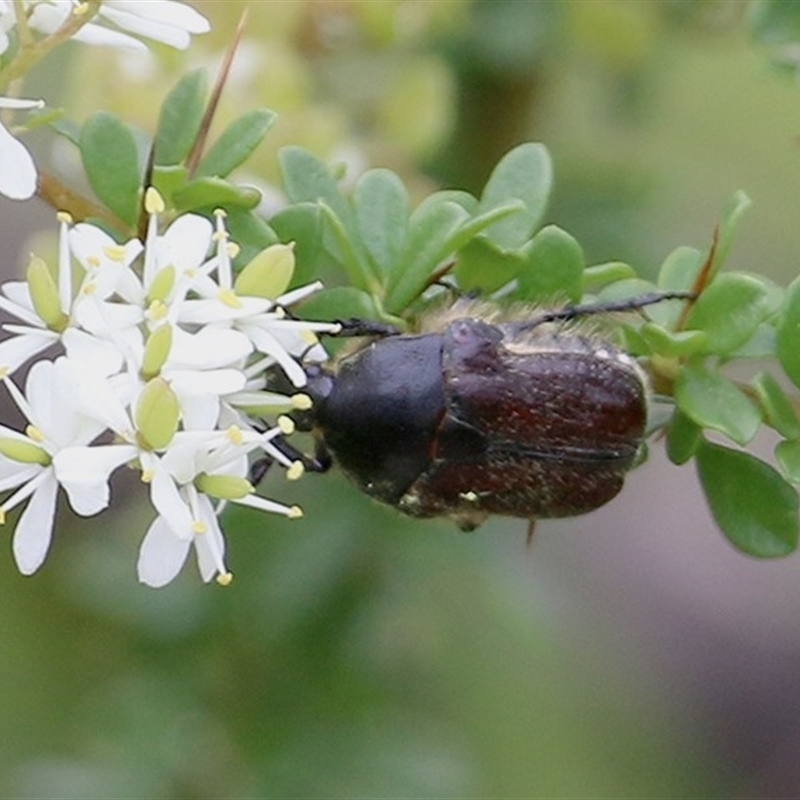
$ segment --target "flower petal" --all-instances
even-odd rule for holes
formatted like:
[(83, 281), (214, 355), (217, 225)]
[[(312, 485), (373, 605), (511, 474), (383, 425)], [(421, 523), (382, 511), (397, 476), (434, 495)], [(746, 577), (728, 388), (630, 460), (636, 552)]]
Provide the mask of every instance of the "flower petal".
[(171, 582), (179, 572), (185, 562), (192, 540), (177, 537), (163, 517), (158, 516), (150, 526), (141, 544), (137, 567), (139, 581), (154, 588), (160, 588)]
[(0, 368), (12, 373), (33, 356), (41, 352), (57, 340), (57, 336), (48, 331), (42, 331), (13, 337), (0, 342)]
[(20, 517), (13, 537), (13, 553), (21, 574), (29, 575), (35, 572), (42, 564), (47, 554), (51, 542), (58, 484), (51, 473), (42, 482), (31, 497), (26, 508)]
[(37, 172), (33, 159), (25, 146), (10, 133), (4, 126), (0, 123), (0, 192), (11, 199), (22, 200), (30, 198), (36, 190)]
[(238, 331), (222, 328), (203, 328), (193, 335), (179, 328), (175, 327), (173, 333), (172, 347), (170, 351), (169, 360), (170, 367), (191, 368), (205, 370), (229, 366), (246, 358), (253, 350), (252, 344), (244, 334)]
[(53, 466), (56, 478), (66, 491), (71, 506), (75, 512), (82, 516), (91, 516), (98, 513), (107, 507), (109, 503), (110, 491), (108, 482), (112, 471), (135, 456), (137, 450), (131, 445), (103, 445), (93, 447), (75, 446), (62, 448), (53, 458)]
[(216, 574), (224, 574), (228, 571), (224, 564), (225, 541), (211, 502), (205, 495), (199, 495), (198, 502), (202, 521), (205, 525), (206, 529), (204, 533), (196, 535), (194, 541), (199, 570), (203, 580), (208, 583)]
[(173, 479), (163, 465), (158, 464), (153, 473), (150, 494), (153, 505), (169, 526), (173, 536), (190, 541), (194, 534), (192, 528), (194, 521), (189, 507), (182, 497)]

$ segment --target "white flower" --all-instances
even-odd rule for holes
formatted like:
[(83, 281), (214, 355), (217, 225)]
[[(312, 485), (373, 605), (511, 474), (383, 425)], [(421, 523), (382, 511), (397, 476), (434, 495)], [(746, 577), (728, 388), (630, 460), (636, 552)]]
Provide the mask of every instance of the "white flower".
[[(309, 406), (311, 399), (301, 393), (288, 396), (272, 390), (264, 371), (278, 363), (298, 387), (305, 382), (303, 358), (325, 358), (314, 332), (336, 330), (336, 326), (291, 319), (282, 308), (316, 290), (317, 284), (286, 292), (295, 263), (291, 246), (276, 245), (263, 251), (233, 279), (230, 259), (235, 247), (228, 239), (222, 213), (217, 216), (217, 230), (203, 217), (189, 214), (179, 217), (161, 234), (157, 219), (164, 202), (150, 189), (144, 199), (150, 215), (147, 239), (120, 244), (89, 223), (72, 226), (68, 215), (61, 214), (57, 276), (53, 277), (42, 259), (32, 258), (26, 281), (6, 283), (0, 291), (0, 308), (18, 320), (2, 326), (11, 337), (0, 343), (0, 375), (30, 424), (24, 434), (0, 426), (0, 490), (17, 489), (0, 507), (0, 515), (27, 499), (28, 503), (14, 537), (14, 552), (21, 571), (29, 574), (40, 566), (50, 544), (57, 491), (61, 486), (77, 514), (91, 515), (109, 506), (111, 474), (124, 463), (139, 469), (156, 515), (142, 543), (138, 566), (140, 581), (152, 586), (165, 585), (176, 575), (194, 548), (202, 578), (227, 583), (231, 577), (225, 563), (225, 540), (217, 518), (229, 501), (290, 518), (301, 516), (301, 509), (256, 496), (249, 480), (249, 460), (261, 454), (286, 469), (289, 480), (301, 476), (304, 465), (279, 438), (291, 434), (295, 425), (286, 414)], [(24, 397), (8, 374), (33, 356), (40, 360), (31, 367)], [(59, 344), (67, 354), (53, 362), (41, 360), (43, 350)], [(73, 292), (73, 270), (77, 265), (80, 286)]]
[[(187, 49), (193, 35), (205, 33), (211, 29), (205, 17), (188, 5), (170, 0), (105, 0), (93, 21), (85, 25), (72, 37), (76, 40), (87, 44), (135, 49), (146, 49), (136, 36), (158, 41), (178, 49)], [(30, 10), (29, 25), (33, 30), (47, 35), (55, 32), (65, 23), (71, 14), (81, 13), (81, 4), (67, 0), (26, 0), (25, 7)], [(7, 1), (0, 8), (0, 14), (13, 16), (13, 10)], [(10, 26), (7, 21), (3, 26), (5, 32), (16, 23), (14, 18)]]
[[(13, 553), (22, 574), (30, 574), (37, 570), (45, 558), (50, 545), (58, 484), (55, 461), (79, 445), (84, 445), (95, 439), (104, 427), (101, 423), (83, 414), (74, 401), (77, 395), (77, 379), (67, 359), (61, 358), (55, 362), (41, 361), (33, 365), (28, 373), (25, 397), (7, 377), (5, 382), (13, 398), (29, 423), (24, 435), (0, 425), (0, 440), (3, 452), (0, 462), (0, 490), (21, 487), (0, 505), (3, 518), (10, 509), (29, 498), (27, 507), (20, 517), (14, 534)], [(93, 515), (107, 506), (108, 498), (107, 486), (95, 480), (81, 485), (62, 482), (74, 511), (85, 516)]]
[[(0, 124), (0, 193), (14, 200), (22, 200), (30, 198), (36, 190), (37, 174), (34, 162), (27, 148), (16, 138), (10, 133), (6, 127)], [(40, 100), (28, 100), (0, 97), (0, 108), (25, 109), (40, 108), (45, 104)]]
[[(269, 357), (263, 365), (264, 370), (272, 364), (278, 364), (296, 388), (300, 388), (306, 385), (306, 373), (299, 362), (306, 352), (317, 347), (316, 332), (338, 332), (338, 325), (287, 319), (284, 307), (297, 302), (320, 289), (321, 283), (313, 283), (285, 293), (278, 292), (274, 297), (255, 296), (237, 292), (232, 275), (231, 254), (238, 249), (228, 241), (228, 235), (224, 225), (224, 213), (218, 212), (215, 236), (217, 244), (216, 257), (208, 260), (198, 272), (193, 288), (199, 298), (185, 300), (179, 307), (178, 320), (185, 324), (205, 324), (221, 330), (228, 328), (238, 331), (248, 339), (256, 351)], [(294, 262), (291, 255), (291, 266), (280, 286), (288, 284)], [(216, 281), (211, 276), (211, 272), (216, 272)], [(283, 244), (274, 247), (287, 249)]]
[[(118, 312), (112, 321), (113, 308), (102, 313), (103, 294), (95, 285), (104, 283), (89, 272), (77, 297), (73, 297), (69, 234), (70, 215), (59, 214), (60, 227), (57, 275), (55, 285), (48, 277), (47, 266), (32, 259), (28, 281), (13, 281), (3, 284), (0, 296), (0, 308), (18, 319), (23, 324), (7, 323), (1, 327), (13, 336), (0, 343), (0, 374), (11, 373), (28, 360), (60, 341), (70, 357), (88, 364), (104, 374), (112, 374), (120, 369), (124, 356), (119, 342), (133, 336), (142, 338), (136, 327), (142, 312), (134, 307), (117, 305)], [(103, 232), (92, 226), (85, 226), (105, 238), (106, 247), (96, 249), (108, 262), (117, 263), (107, 255), (117, 253), (127, 269), (142, 245), (135, 241), (124, 246), (117, 245)], [(82, 262), (87, 270), (95, 269), (103, 278), (108, 268), (97, 256), (99, 264), (95, 266)], [(110, 294), (114, 287), (107, 287), (106, 294)], [(42, 309), (50, 310), (45, 319)]]

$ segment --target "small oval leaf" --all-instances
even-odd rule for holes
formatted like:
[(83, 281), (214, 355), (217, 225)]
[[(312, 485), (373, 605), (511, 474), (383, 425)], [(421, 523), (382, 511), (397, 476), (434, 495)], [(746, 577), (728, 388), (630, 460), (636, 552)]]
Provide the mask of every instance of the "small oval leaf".
[(155, 163), (159, 165), (175, 165), (180, 163), (188, 154), (194, 144), (199, 131), (204, 111), (207, 93), (207, 78), (204, 70), (196, 70), (183, 76), (167, 95), (161, 107), (155, 139)]
[(195, 177), (214, 176), (223, 178), (246, 160), (262, 141), (277, 116), (274, 112), (262, 108), (250, 110), (231, 123), (209, 149), (200, 162), (195, 173)]
[(704, 441), (695, 453), (698, 473), (712, 513), (719, 527), (734, 546), (748, 554), (763, 558), (785, 556), (796, 549), (798, 541), (798, 492), (771, 466), (742, 451), (737, 451)]
[(690, 365), (682, 370), (676, 381), (675, 390), (675, 398), (681, 410), (702, 427), (718, 431), (724, 434), (737, 444), (744, 445), (751, 441), (760, 426), (761, 416), (759, 409), (748, 397), (729, 380), (718, 373), (711, 371), (702, 365)]
[(795, 386), (800, 387), (800, 276), (787, 287), (785, 306), (779, 323), (777, 327), (776, 346), (777, 356), (786, 374)]
[(102, 202), (122, 220), (129, 225), (135, 224), (138, 212), (138, 195), (141, 182), (136, 141), (129, 127), (115, 115), (105, 112), (97, 112), (89, 118), (81, 130), (80, 139), (80, 148), (83, 165), (92, 188)]

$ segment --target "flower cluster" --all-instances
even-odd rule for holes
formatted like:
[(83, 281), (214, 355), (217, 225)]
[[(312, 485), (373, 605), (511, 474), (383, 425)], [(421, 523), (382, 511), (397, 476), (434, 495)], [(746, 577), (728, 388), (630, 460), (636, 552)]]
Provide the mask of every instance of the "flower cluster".
[[(294, 518), (302, 511), (256, 496), (248, 479), (250, 459), (264, 456), (287, 468), (288, 478), (300, 477), (302, 466), (277, 439), (293, 432), (289, 411), (310, 407), (302, 362), (327, 358), (315, 334), (336, 331), (336, 325), (291, 319), (284, 309), (320, 288), (318, 283), (287, 291), (295, 264), (291, 245), (268, 246), (234, 277), (230, 260), (238, 250), (226, 231), (224, 211), (217, 211), (214, 222), (195, 214), (180, 215), (162, 234), (158, 226), (164, 203), (152, 187), (144, 194), (149, 223), (144, 244), (136, 238), (120, 245), (97, 226), (73, 223), (61, 213), (57, 277), (40, 258), (32, 257), (25, 281), (5, 283), (0, 290), (0, 307), (18, 321), (2, 326), (11, 335), (0, 344), (0, 377), (28, 423), (23, 433), (0, 425), (0, 490), (16, 489), (0, 506), (2, 520), (10, 509), (28, 500), (14, 532), (13, 551), (20, 570), (27, 575), (39, 568), (49, 549), (58, 489), (63, 489), (74, 512), (88, 517), (110, 505), (109, 475), (122, 464), (135, 467), (147, 485), (156, 516), (141, 544), (138, 567), (141, 582), (162, 587), (177, 575), (193, 546), (203, 580), (230, 581), (218, 512), (229, 501)], [(290, 395), (272, 391), (265, 378), (266, 370), (281, 371), (295, 389)], [(23, 393), (13, 374), (33, 359)], [(55, 344), (62, 354), (51, 361), (41, 356)], [(277, 421), (267, 430), (253, 421), (265, 416)], [(73, 266), (79, 278), (73, 287)]]

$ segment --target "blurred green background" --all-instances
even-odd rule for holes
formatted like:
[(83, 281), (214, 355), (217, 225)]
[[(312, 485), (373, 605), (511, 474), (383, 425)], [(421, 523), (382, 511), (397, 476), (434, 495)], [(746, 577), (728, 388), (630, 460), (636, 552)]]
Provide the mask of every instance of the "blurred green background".
[[(304, 505), (305, 519), (295, 522), (232, 511), (225, 520), (233, 585), (203, 585), (190, 563), (175, 584), (157, 592), (136, 584), (136, 552), (147, 523), (140, 487), (119, 481), (114, 496), (127, 510), (78, 523), (62, 513), (49, 561), (35, 578), (19, 577), (9, 552), (0, 561), (0, 794), (4, 797), (150, 797), (787, 798), (800, 796), (800, 561), (759, 562), (733, 551), (710, 521), (691, 470), (670, 466), (655, 442), (649, 462), (630, 476), (622, 496), (587, 518), (540, 523), (529, 551), (522, 522), (494, 520), (468, 536), (443, 523), (410, 521), (364, 498), (336, 473), (288, 485), (278, 473), (266, 480), (265, 493)], [(730, 268), (759, 270), (784, 283), (797, 274), (800, 239), (800, 86), (750, 40), (745, 3), (709, 0), (529, 2), (525, 0), (316, 0), (253, 3), (221, 116), (264, 104), (282, 115), (246, 176), (278, 203), (276, 150), (289, 142), (349, 166), (349, 175), (378, 164), (397, 170), (420, 197), (440, 184), (478, 190), (496, 159), (520, 140), (543, 140), (555, 157), (556, 195), (548, 216), (583, 242), (589, 262), (625, 258), (648, 275), (675, 245), (706, 246), (719, 210), (734, 190), (744, 188), (755, 202), (731, 257)], [(195, 2), (215, 27), (185, 55), (125, 56), (76, 46), (35, 75), (31, 91), (57, 97), (78, 120), (104, 107), (151, 131), (153, 111), (184, 68), (217, 65), (244, 2)], [(17, 275), (37, 231), (54, 229), (52, 209), (4, 202), (0, 207), (5, 275)], [(39, 156), (69, 180), (75, 157), (42, 139)]]

